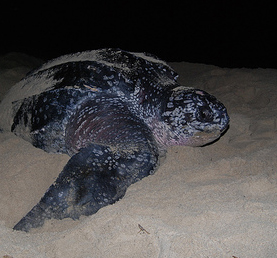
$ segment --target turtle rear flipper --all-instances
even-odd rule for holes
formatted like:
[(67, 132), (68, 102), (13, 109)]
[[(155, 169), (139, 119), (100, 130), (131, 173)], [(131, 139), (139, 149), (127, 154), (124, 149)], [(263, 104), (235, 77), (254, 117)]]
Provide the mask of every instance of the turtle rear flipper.
[(82, 150), (71, 158), (64, 168), (55, 182), (50, 187), (38, 204), (23, 218), (14, 226), (14, 230), (20, 230), (28, 232), (32, 228), (41, 227), (46, 219), (59, 219), (68, 218), (77, 219), (82, 215), (90, 215), (95, 213), (102, 207), (115, 202), (123, 197), (128, 186), (133, 183), (152, 173), (156, 166), (158, 156), (156, 150), (147, 143), (138, 145), (135, 142), (133, 148), (128, 147), (127, 149), (122, 146), (116, 150), (111, 147), (102, 145), (92, 144)]

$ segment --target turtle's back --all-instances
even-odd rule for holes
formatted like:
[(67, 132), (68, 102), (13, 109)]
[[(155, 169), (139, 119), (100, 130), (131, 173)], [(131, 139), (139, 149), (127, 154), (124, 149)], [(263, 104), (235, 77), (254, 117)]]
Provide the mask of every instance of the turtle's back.
[[(106, 94), (128, 95), (135, 91), (135, 87), (139, 87), (142, 83), (150, 87), (144, 91), (149, 91), (153, 87), (157, 86), (161, 87), (176, 83), (177, 74), (163, 61), (149, 54), (141, 53), (133, 53), (116, 49), (102, 49), (67, 55), (54, 59), (46, 63), (37, 69), (32, 71), (22, 80), (13, 87), (0, 105), (0, 114), (1, 118), (0, 127), (6, 130), (10, 130), (12, 125), (14, 116), (27, 98), (31, 106), (33, 96), (57, 94), (64, 94), (71, 97), (66, 100), (76, 103), (81, 98), (101, 93)], [(59, 102), (59, 98), (51, 98), (55, 101)], [(68, 103), (58, 103), (61, 107), (61, 104), (67, 106)], [(63, 116), (69, 115), (65, 112)], [(45, 120), (46, 124), (49, 121)]]
[[(143, 81), (143, 80), (162, 85), (175, 84), (178, 76), (174, 70), (170, 67), (165, 62), (150, 54), (129, 52), (118, 49), (102, 49), (98, 50), (88, 51), (63, 56), (52, 60), (46, 63), (36, 70), (31, 73), (31, 77), (35, 76), (42, 77), (45, 72), (45, 79), (49, 78), (53, 78), (52, 86), (56, 87), (79, 86), (92, 86), (98, 90), (107, 90), (118, 85), (121, 81), (121, 89), (125, 88), (131, 92), (134, 90), (138, 80)], [(48, 85), (44, 84), (40, 91), (44, 91), (49, 89)]]

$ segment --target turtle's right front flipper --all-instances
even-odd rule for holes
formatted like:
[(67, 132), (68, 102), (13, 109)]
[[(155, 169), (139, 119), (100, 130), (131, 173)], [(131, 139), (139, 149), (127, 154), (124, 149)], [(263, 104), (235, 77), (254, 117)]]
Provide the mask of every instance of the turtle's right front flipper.
[(64, 168), (55, 182), (48, 190), (38, 204), (23, 218), (15, 225), (14, 229), (28, 232), (32, 228), (41, 227), (46, 219), (61, 219), (69, 217), (73, 219), (77, 219), (82, 215), (90, 215), (96, 212), (102, 207), (115, 202), (124, 196), (126, 190), (129, 185), (152, 173), (156, 167), (158, 156), (156, 148), (147, 142), (138, 145), (118, 148), (116, 151), (107, 146), (93, 144), (83, 149), (72, 157)]

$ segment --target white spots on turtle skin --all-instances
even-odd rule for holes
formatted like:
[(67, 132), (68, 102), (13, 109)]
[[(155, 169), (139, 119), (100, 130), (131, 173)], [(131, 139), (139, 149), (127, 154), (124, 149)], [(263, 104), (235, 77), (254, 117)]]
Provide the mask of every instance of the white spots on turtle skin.
[(105, 75), (104, 74), (103, 79), (109, 81), (107, 80), (111, 80), (114, 79), (114, 75), (113, 74), (109, 76)]
[(175, 105), (171, 102), (168, 102), (167, 104), (167, 108), (173, 108), (174, 106)]
[[(210, 132), (214, 138), (226, 127), (229, 121), (225, 107), (214, 98), (203, 91), (181, 86), (176, 81), (178, 75), (164, 62), (149, 54), (141, 53), (133, 53), (112, 49), (105, 49), (69, 55), (50, 61), (35, 71), (23, 83), (30, 91), (18, 107), (17, 115), (14, 121), (15, 132), (24, 132), (25, 127), (34, 145), (50, 152), (66, 152), (72, 156), (57, 180), (42, 199), (43, 212), (41, 212), (40, 203), (33, 209), (37, 214), (31, 212), (27, 214), (26, 219), (17, 229), (36, 227), (40, 225), (45, 218), (57, 218), (61, 219), (66, 217), (77, 218), (81, 215), (89, 215), (95, 213), (100, 208), (121, 198), (129, 185), (154, 172), (158, 162), (159, 151), (170, 145), (181, 144), (193, 145), (197, 141), (204, 144), (211, 139)], [(47, 87), (43, 85), (31, 96), (33, 86), (46, 81)]]
[[(99, 75), (97, 86), (84, 84), (83, 85), (87, 90), (85, 96), (88, 98), (96, 98), (96, 103), (101, 105), (102, 101), (113, 101), (119, 106), (121, 102), (116, 102), (116, 98), (103, 98), (96, 97), (102, 92), (106, 94), (101, 87), (100, 81), (106, 82), (110, 88), (105, 91), (110, 94), (117, 95), (123, 103), (128, 103), (129, 110), (138, 117), (146, 122), (151, 129), (152, 126), (150, 117), (157, 118), (161, 115), (168, 118), (164, 119), (174, 128), (190, 125), (190, 129), (185, 130), (190, 136), (193, 132), (193, 122), (200, 129), (201, 125), (197, 120), (195, 114), (195, 106), (191, 99), (185, 97), (186, 92), (192, 90), (192, 88), (181, 86), (176, 83), (177, 74), (164, 62), (157, 59), (153, 56), (145, 54), (130, 53), (118, 50), (108, 49), (92, 52), (80, 53), (73, 56), (69, 56), (63, 57), (66, 66), (75, 61), (84, 61), (88, 63), (84, 68)], [(83, 146), (82, 142), (85, 135), (89, 136), (85, 141), (89, 142), (91, 135), (89, 131), (87, 120), (91, 114), (98, 112), (97, 108), (88, 110), (84, 108), (83, 112), (79, 111), (79, 117), (77, 122), (79, 126), (75, 131), (76, 136), (82, 129), (83, 135), (76, 143), (79, 148)], [(31, 120), (33, 124), (47, 123), (51, 116), (49, 115), (50, 106), (48, 103), (54, 102), (49, 95), (45, 94), (42, 101), (45, 103), (44, 108), (39, 107), (40, 116), (35, 113), (36, 117)], [(47, 73), (46, 67), (51, 68), (48, 73), (49, 78), (55, 74), (55, 66), (58, 67), (58, 71), (62, 72), (62, 59), (56, 59), (34, 72), (34, 76), (40, 71)], [(74, 104), (81, 88), (77, 85), (63, 87), (67, 89), (76, 89), (71, 91), (71, 96), (68, 105), (73, 107), (64, 112), (67, 114), (74, 113)], [(167, 110), (161, 114), (159, 110), (164, 97), (167, 91), (166, 86), (173, 92), (166, 104)], [(109, 125), (105, 125), (105, 129), (98, 128), (99, 134), (100, 135), (109, 128), (111, 128), (112, 120)], [(196, 96), (205, 97), (205, 93), (200, 90), (195, 90)], [(214, 117), (214, 122), (225, 124), (220, 119), (220, 115)], [(202, 105), (203, 101), (199, 97), (196, 101), (198, 106)], [(62, 114), (62, 109), (57, 109), (56, 112), (60, 117)], [(207, 123), (202, 129), (208, 128), (211, 123)], [(184, 101), (179, 107), (176, 102)], [(83, 59), (86, 55), (93, 59)], [(81, 105), (77, 105), (77, 110), (81, 109)], [(103, 73), (102, 69), (110, 73), (107, 74)], [(98, 120), (94, 117), (93, 123)], [(123, 84), (119, 84), (120, 79)], [(91, 87), (96, 90), (90, 90)], [(118, 136), (116, 140), (121, 139)], [(180, 134), (178, 132), (173, 135)], [(133, 91), (128, 91), (133, 88)], [(206, 111), (203, 111), (204, 116)]]
[(59, 192), (58, 195), (59, 198), (63, 197), (64, 192), (63, 194), (63, 192)]
[(174, 92), (182, 92), (180, 93), (185, 92), (192, 90), (195, 90), (193, 89), (195, 88), (186, 86), (180, 85), (176, 86), (171, 90), (175, 93), (173, 94), (177, 94)]
[[(165, 129), (169, 133), (159, 132), (159, 141), (164, 141), (163, 145), (174, 145), (178, 144), (187, 145), (197, 145), (196, 141), (203, 145), (211, 140), (215, 140), (215, 135), (219, 136), (228, 126), (229, 120), (226, 109), (221, 103), (212, 96), (201, 90), (185, 89), (183, 92), (172, 90), (172, 94), (168, 99), (167, 105), (162, 115), (167, 126)], [(208, 137), (209, 133), (212, 137)]]
[(199, 90), (196, 90), (195, 93), (202, 96), (205, 96), (204, 92)]

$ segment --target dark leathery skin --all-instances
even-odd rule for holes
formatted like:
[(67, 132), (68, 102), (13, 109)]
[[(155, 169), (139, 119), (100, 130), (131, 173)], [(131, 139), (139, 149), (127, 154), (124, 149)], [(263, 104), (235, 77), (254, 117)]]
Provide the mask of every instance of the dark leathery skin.
[(77, 219), (82, 215), (90, 215), (96, 212), (102, 207), (115, 202), (123, 197), (129, 185), (154, 172), (159, 162), (159, 157), (168, 146), (179, 145), (200, 146), (216, 140), (228, 128), (229, 120), (226, 107), (214, 97), (204, 91), (179, 85), (177, 81), (177, 75), (166, 63), (152, 55), (143, 53), (133, 53), (116, 49), (104, 49), (100, 50), (83, 52), (61, 57), (50, 61), (31, 73), (16, 86), (26, 96), (13, 102), (14, 115), (11, 130), (17, 135), (29, 141), (35, 146), (49, 152), (67, 153), (71, 157), (56, 180), (50, 187), (37, 205), (15, 225), (14, 229), (26, 231), (43, 225), (46, 219), (59, 219), (68, 218)]

